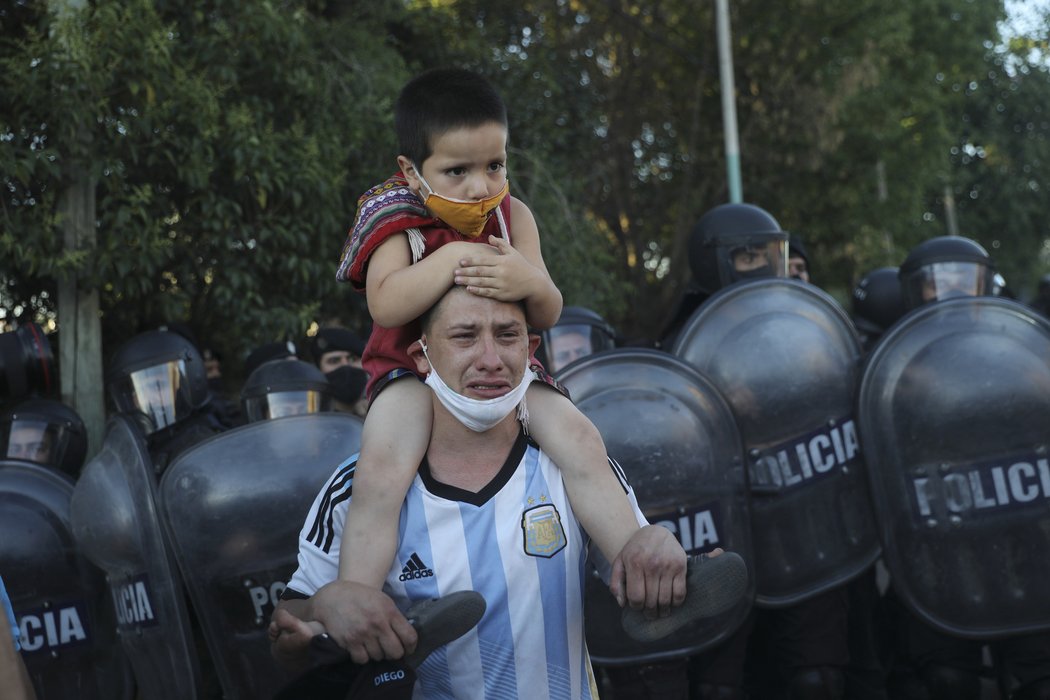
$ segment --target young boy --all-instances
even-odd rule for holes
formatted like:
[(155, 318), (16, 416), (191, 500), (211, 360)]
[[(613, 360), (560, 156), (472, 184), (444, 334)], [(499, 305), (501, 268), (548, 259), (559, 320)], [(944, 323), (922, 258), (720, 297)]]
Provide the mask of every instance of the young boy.
[[(400, 145), (399, 174), (361, 196), (353, 228), (343, 252), (337, 277), (365, 291), (374, 326), (362, 359), (370, 375), (367, 391), (372, 402), (365, 422), (360, 458), (354, 479), (354, 506), (349, 512), (340, 552), (339, 578), (381, 587), (392, 564), (401, 505), (426, 450), (432, 414), (428, 389), (413, 372), (406, 348), (421, 338), (417, 319), (454, 284), (463, 285), (474, 294), (523, 303), (530, 326), (540, 330), (551, 327), (559, 317), (563, 299), (544, 266), (536, 223), (527, 205), (508, 195), (506, 109), (500, 97), (481, 76), (464, 70), (438, 69), (420, 75), (403, 87), (394, 112)], [(526, 390), (527, 430), (561, 468), (574, 511), (605, 557), (612, 563), (639, 526), (622, 485), (610, 466), (599, 431), (572, 404), (541, 371), (541, 378)], [(685, 556), (683, 551), (681, 572), (655, 586), (650, 572), (643, 573), (646, 599), (665, 608), (684, 599)], [(516, 387), (485, 384), (483, 378), (470, 384), (472, 393), (494, 403)], [(612, 584), (621, 605), (625, 604), (624, 587)], [(456, 342), (473, 342), (468, 328)], [(637, 577), (630, 597), (637, 600)]]

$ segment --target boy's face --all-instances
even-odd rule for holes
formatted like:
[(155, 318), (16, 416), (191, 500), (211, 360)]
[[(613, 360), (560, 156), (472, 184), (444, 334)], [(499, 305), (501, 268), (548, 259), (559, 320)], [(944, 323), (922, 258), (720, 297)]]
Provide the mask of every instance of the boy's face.
[[(498, 194), (506, 181), (506, 159), (507, 128), (497, 122), (489, 122), (479, 126), (454, 128), (437, 136), (432, 145), (432, 154), (420, 165), (423, 177), (434, 192), (445, 197), (468, 201), (478, 201)], [(404, 156), (398, 156), (398, 163), (412, 190), (419, 194), (421, 184), (412, 162)]]

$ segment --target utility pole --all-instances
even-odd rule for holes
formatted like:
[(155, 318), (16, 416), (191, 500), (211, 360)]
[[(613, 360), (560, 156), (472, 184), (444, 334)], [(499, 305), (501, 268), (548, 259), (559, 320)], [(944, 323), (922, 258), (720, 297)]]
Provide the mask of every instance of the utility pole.
[(731, 39), (728, 4), (728, 0), (716, 0), (716, 22), (723, 121), (728, 185), (731, 204), (743, 202), (740, 166), (740, 155), (735, 100), (735, 86), (731, 47)]
[(947, 229), (948, 236), (958, 236), (959, 234), (954, 196), (951, 185), (945, 183), (944, 190), (944, 206)]
[[(85, 288), (75, 270), (61, 275), (57, 281), (58, 295), (58, 323), (61, 330), (58, 361), (62, 401), (73, 408), (84, 421), (88, 436), (88, 459), (101, 448), (105, 421), (99, 293), (96, 288)], [(90, 166), (81, 162), (72, 162), (65, 170), (66, 187), (59, 197), (57, 216), (63, 232), (63, 243), (66, 250), (92, 250), (97, 246), (96, 211), (96, 178), (90, 171)], [(51, 7), (54, 19), (53, 30), (61, 33), (79, 31), (76, 15), (86, 7), (86, 0), (53, 0)], [(64, 48), (68, 51), (81, 42), (63, 41)], [(85, 142), (90, 142), (90, 134), (81, 133), (80, 138)]]

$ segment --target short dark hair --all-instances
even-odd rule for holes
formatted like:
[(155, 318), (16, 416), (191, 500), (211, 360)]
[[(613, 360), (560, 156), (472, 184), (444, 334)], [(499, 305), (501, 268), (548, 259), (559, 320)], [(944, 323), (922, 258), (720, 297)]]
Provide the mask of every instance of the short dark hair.
[(453, 293), (461, 292), (468, 293), (465, 286), (457, 285), (452, 285), (432, 306), (419, 317), (420, 327), (424, 334), (428, 334), (432, 327), (433, 323), (445, 301)]
[[(419, 317), (420, 328), (424, 334), (428, 334), (447, 299), (456, 293), (471, 294), (464, 285), (452, 285), (432, 306)], [(519, 308), (522, 312), (522, 314), (527, 316), (526, 311), (526, 304), (524, 300), (520, 300), (513, 302), (499, 302), (502, 303), (509, 303)]]
[(395, 125), (399, 142), (400, 154), (408, 158), (418, 167), (432, 154), (432, 143), (436, 137), (452, 129), (463, 127), (472, 127), (494, 122), (507, 126), (507, 113), (505, 104), (497, 91), (483, 76), (468, 70), (453, 68), (438, 68), (420, 74), (404, 86), (395, 105)]

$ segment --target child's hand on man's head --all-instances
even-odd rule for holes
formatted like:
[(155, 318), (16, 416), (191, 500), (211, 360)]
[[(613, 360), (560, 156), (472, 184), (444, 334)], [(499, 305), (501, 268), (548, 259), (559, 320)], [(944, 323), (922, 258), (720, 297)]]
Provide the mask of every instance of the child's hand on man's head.
[(458, 261), (460, 265), (454, 274), (454, 283), (466, 287), (471, 293), (507, 302), (513, 302), (525, 299), (531, 294), (542, 273), (504, 239), (494, 236), (489, 236), (489, 246), (471, 244), (480, 251)]

